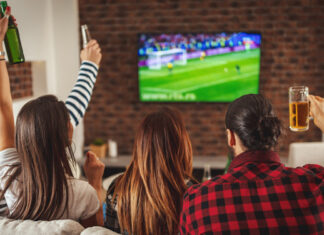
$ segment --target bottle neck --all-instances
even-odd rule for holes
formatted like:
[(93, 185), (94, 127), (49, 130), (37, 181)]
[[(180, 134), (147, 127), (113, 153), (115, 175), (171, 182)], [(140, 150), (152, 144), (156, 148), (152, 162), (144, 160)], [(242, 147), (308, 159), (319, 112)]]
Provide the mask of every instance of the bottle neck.
[(5, 14), (5, 13), (7, 6), (7, 2), (5, 1), (0, 1), (0, 14), (2, 18)]
[(9, 16), (8, 26), (11, 27), (16, 27), (16, 26), (12, 17), (13, 16)]

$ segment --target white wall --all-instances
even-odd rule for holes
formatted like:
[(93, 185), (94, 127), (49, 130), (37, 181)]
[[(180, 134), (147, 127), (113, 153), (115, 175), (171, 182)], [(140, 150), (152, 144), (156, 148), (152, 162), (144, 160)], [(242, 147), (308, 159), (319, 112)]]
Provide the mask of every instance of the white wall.
[(18, 26), (20, 33), (25, 54), (26, 60), (44, 60), (48, 57), (47, 53), (48, 43), (45, 39), (49, 31), (49, 21), (48, 12), (49, 0), (7, 0), (8, 5), (12, 7), (12, 13), (17, 19)]
[[(43, 64), (43, 71), (45, 65), (45, 73), (39, 70), (34, 72), (36, 76), (34, 81), (35, 95), (49, 94), (53, 94), (64, 100), (72, 88), (76, 80), (80, 62), (79, 59), (79, 32), (78, 9), (78, 0), (8, 0), (8, 5), (12, 7), (12, 13), (17, 19), (18, 26), (25, 56), (27, 61), (37, 61), (38, 64)], [(81, 147), (83, 144), (83, 123), (75, 131), (75, 138), (73, 142), (76, 144), (77, 156), (81, 156)], [(29, 98), (18, 100), (14, 102), (14, 112), (16, 117), (21, 107), (34, 96)], [(40, 66), (33, 66), (34, 69)]]
[(47, 88), (49, 92), (57, 95), (62, 99), (66, 97), (75, 80), (79, 65), (79, 32), (78, 9), (78, 0), (9, 0), (8, 3), (12, 8), (12, 14), (16, 16), (26, 60), (31, 61), (46, 61)]

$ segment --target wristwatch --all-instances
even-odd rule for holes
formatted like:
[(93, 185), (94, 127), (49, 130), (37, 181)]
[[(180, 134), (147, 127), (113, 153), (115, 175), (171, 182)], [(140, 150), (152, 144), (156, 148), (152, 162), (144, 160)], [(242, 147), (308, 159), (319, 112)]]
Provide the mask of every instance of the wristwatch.
[(5, 56), (5, 51), (0, 51), (0, 56)]

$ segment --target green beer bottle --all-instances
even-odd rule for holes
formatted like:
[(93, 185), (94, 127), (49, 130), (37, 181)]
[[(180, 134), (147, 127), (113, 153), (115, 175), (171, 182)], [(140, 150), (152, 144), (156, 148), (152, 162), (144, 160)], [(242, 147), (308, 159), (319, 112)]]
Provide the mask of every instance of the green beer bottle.
[[(11, 16), (9, 18), (8, 29), (4, 40), (5, 46), (9, 61), (11, 64), (15, 64), (25, 62), (25, 59), (23, 51), (21, 44), (18, 28), (16, 26)], [(2, 17), (5, 15), (6, 10), (7, 6), (7, 2), (5, 1), (0, 1), (0, 13)]]
[(233, 153), (228, 153), (227, 159), (227, 163), (225, 167), (224, 173), (225, 175), (228, 171), (230, 165), (234, 157), (232, 154)]

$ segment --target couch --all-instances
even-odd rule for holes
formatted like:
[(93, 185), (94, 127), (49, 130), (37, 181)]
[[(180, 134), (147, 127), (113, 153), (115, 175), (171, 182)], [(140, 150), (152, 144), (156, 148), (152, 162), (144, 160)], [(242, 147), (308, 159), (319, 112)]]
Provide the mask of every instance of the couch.
[(117, 235), (117, 233), (102, 227), (93, 227), (85, 229), (82, 225), (75, 221), (71, 220), (58, 220), (48, 221), (14, 220), (3, 217), (0, 217), (0, 234), (3, 235), (64, 235)]
[(298, 143), (291, 143), (289, 147), (289, 153), (287, 166), (292, 167), (297, 167), (302, 166), (308, 164), (317, 164), (323, 166), (324, 166), (324, 142), (300, 142)]

